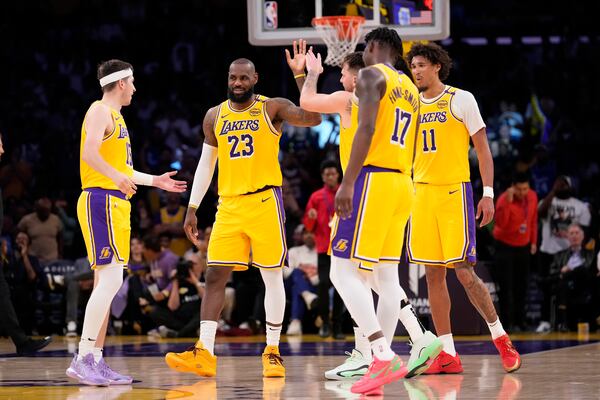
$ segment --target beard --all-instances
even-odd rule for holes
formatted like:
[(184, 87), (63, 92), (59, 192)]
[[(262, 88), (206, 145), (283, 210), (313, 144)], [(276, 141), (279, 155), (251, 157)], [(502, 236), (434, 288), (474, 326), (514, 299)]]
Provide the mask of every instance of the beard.
[(252, 87), (243, 93), (242, 94), (238, 94), (234, 93), (232, 88), (228, 87), (227, 91), (228, 99), (234, 103), (244, 103), (251, 99), (254, 94), (254, 90), (253, 92), (254, 87)]

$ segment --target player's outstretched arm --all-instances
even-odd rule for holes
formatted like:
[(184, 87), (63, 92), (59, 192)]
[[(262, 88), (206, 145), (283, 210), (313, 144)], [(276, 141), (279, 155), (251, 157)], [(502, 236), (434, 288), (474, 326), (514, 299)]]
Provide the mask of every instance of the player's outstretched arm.
[(268, 113), (275, 127), (279, 129), (284, 121), (295, 126), (307, 126), (307, 127), (319, 125), (321, 122), (321, 117), (320, 113), (312, 112), (307, 111), (295, 105), (290, 100), (283, 98), (272, 98), (267, 101), (266, 105)]
[(306, 56), (306, 65), (308, 72), (307, 76), (301, 91), (300, 102), (300, 107), (308, 111), (324, 113), (330, 114), (335, 113), (342, 114), (346, 109), (352, 95), (350, 92), (340, 91), (330, 94), (321, 94), (317, 93), (317, 83), (319, 75), (323, 72), (320, 53), (315, 56), (313, 52), (309, 50)]
[(98, 104), (91, 107), (87, 114), (85, 123), (86, 137), (83, 146), (81, 158), (95, 170), (113, 181), (122, 193), (131, 197), (136, 192), (137, 188), (132, 179), (125, 174), (117, 170), (104, 160), (100, 153), (100, 149), (105, 133), (110, 132), (114, 129), (114, 123), (112, 119), (110, 110), (104, 105)]
[[(493, 188), (494, 167), (493, 160), (487, 139), (486, 131), (485, 128), (481, 128), (480, 130), (471, 136), (472, 141), (476, 152), (479, 164), (480, 174), (482, 178), (483, 186)], [(491, 222), (494, 216), (494, 211), (493, 192), (489, 194), (484, 191), (484, 193), (477, 207), (476, 219), (482, 217), (480, 227), (484, 226)]]
[(337, 214), (342, 218), (349, 218), (352, 213), (352, 201), (355, 182), (366, 158), (370, 147), (375, 128), (376, 119), (379, 108), (379, 102), (385, 92), (386, 83), (382, 73), (373, 68), (366, 68), (359, 71), (356, 89), (356, 94), (359, 100), (358, 124), (352, 146), (349, 162), (341, 184), (335, 198), (335, 205)]
[(201, 246), (198, 234), (196, 212), (201, 202), (207, 191), (213, 176), (217, 160), (217, 141), (214, 130), (215, 119), (217, 115), (218, 107), (212, 107), (206, 114), (203, 123), (203, 130), (205, 137), (201, 157), (194, 176), (194, 180), (184, 223), (184, 230), (187, 237), (198, 249)]

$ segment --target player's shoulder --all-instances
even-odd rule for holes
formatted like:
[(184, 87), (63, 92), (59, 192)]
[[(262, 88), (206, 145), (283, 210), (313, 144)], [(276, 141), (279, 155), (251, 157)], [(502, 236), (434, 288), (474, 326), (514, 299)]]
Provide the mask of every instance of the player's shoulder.
[(107, 105), (100, 101), (94, 101), (89, 107), (86, 113), (86, 116), (92, 116), (109, 117), (112, 113), (112, 109)]
[(458, 88), (457, 87), (447, 86), (446, 90), (445, 91), (450, 94), (453, 95), (456, 100), (460, 102), (476, 102), (475, 95), (474, 97), (473, 93), (467, 90)]

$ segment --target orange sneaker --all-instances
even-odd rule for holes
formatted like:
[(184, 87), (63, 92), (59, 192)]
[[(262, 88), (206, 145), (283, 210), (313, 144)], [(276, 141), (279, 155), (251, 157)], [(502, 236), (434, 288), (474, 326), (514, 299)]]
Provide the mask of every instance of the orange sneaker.
[(267, 345), (262, 355), (263, 373), (263, 377), (285, 377), (285, 368), (281, 357), (279, 351), (278, 346)]
[(441, 351), (437, 357), (433, 361), (427, 370), (423, 374), (429, 375), (430, 374), (455, 374), (462, 373), (463, 369), (458, 353), (454, 356), (450, 355), (444, 351)]
[(170, 352), (166, 354), (165, 361), (169, 367), (178, 371), (194, 373), (200, 376), (208, 377), (212, 377), (216, 375), (216, 371), (217, 357), (213, 355), (203, 347), (202, 341), (198, 341), (195, 345), (190, 347), (189, 349), (181, 353)]
[(506, 334), (499, 337), (493, 341), (500, 354), (503, 366), (506, 372), (509, 373), (513, 372), (517, 370), (521, 367), (521, 358), (519, 354), (512, 343), (508, 335)]

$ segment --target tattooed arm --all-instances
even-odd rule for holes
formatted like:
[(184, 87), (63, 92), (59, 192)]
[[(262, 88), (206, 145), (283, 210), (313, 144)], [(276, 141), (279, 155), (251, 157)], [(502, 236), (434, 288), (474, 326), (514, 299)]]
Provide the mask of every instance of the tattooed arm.
[(321, 117), (320, 113), (307, 111), (293, 104), (290, 100), (283, 98), (273, 98), (266, 101), (266, 105), (268, 114), (275, 128), (279, 131), (284, 121), (295, 126), (315, 126), (321, 124)]

